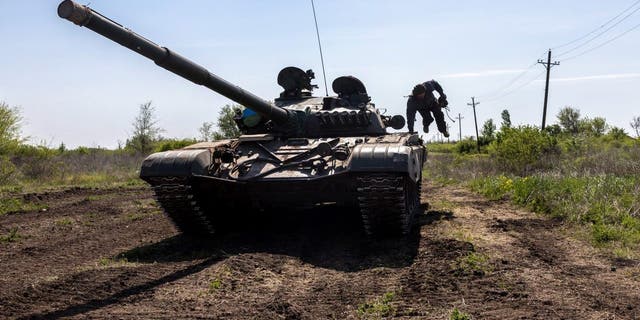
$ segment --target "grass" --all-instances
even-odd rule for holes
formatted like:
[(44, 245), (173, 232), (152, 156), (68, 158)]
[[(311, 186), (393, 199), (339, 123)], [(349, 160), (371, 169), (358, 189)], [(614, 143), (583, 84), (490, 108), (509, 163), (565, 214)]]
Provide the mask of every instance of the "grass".
[[(640, 258), (640, 140), (610, 135), (592, 136), (585, 134), (572, 135), (564, 134), (549, 136), (530, 127), (519, 129), (510, 129), (487, 147), (484, 154), (467, 154), (456, 152), (430, 152), (423, 174), (426, 180), (438, 185), (457, 184), (467, 186), (491, 200), (507, 200), (534, 212), (561, 219), (574, 226), (576, 237), (585, 239), (617, 257)], [(434, 150), (447, 147), (435, 146)]]
[(0, 243), (9, 243), (16, 242), (23, 237), (18, 233), (18, 229), (19, 228), (15, 227), (11, 229), (7, 235), (1, 236), (0, 237)]
[(66, 227), (70, 226), (73, 224), (73, 220), (69, 218), (63, 218), (55, 221), (55, 223), (57, 226)]
[(450, 320), (470, 320), (472, 319), (470, 315), (461, 311), (456, 307), (451, 311), (451, 313), (449, 317)]
[(220, 289), (222, 286), (222, 280), (219, 278), (214, 278), (216, 279), (211, 280), (209, 284), (209, 293), (213, 293)]
[(471, 182), (472, 189), (492, 199), (507, 198), (517, 204), (536, 212), (563, 219), (578, 224), (586, 226), (589, 231), (589, 240), (598, 246), (611, 248), (615, 255), (628, 257), (633, 256), (640, 244), (640, 175), (620, 177), (609, 175), (578, 177), (568, 177), (542, 174), (528, 177), (507, 177), (503, 175), (476, 179)]
[(391, 304), (395, 298), (395, 292), (386, 292), (384, 295), (370, 302), (366, 302), (358, 306), (357, 315), (362, 319), (379, 319), (385, 317), (390, 317), (394, 315), (397, 309)]
[(453, 267), (456, 272), (460, 274), (465, 274), (484, 275), (493, 271), (493, 269), (489, 261), (489, 257), (484, 254), (475, 252), (471, 252), (457, 259), (454, 264)]
[(11, 197), (6, 198), (0, 198), (0, 216), (9, 213), (21, 212), (32, 211), (47, 209), (48, 207), (47, 205), (34, 203), (30, 202), (25, 202), (23, 199)]

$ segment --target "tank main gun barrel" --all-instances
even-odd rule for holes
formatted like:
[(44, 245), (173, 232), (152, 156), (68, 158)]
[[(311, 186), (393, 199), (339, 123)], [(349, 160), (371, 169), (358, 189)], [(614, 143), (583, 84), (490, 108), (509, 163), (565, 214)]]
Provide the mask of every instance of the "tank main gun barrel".
[(58, 15), (78, 25), (83, 26), (152, 60), (157, 65), (197, 84), (202, 85), (244, 106), (253, 110), (278, 124), (286, 124), (289, 120), (288, 112), (284, 109), (276, 107), (259, 97), (217, 76), (201, 66), (164, 47), (162, 47), (115, 22), (86, 6), (74, 2), (70, 0), (64, 0), (58, 7)]

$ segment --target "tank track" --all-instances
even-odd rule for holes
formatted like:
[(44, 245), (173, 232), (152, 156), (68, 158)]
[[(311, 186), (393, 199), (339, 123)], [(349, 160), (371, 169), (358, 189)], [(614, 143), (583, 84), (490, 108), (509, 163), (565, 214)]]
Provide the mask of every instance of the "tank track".
[(152, 179), (150, 182), (154, 191), (156, 199), (176, 227), (185, 235), (201, 237), (212, 235), (217, 232), (210, 218), (205, 212), (203, 205), (198, 199), (191, 186), (185, 178), (166, 177)]
[(420, 202), (420, 182), (415, 183), (405, 175), (391, 174), (369, 174), (357, 178), (358, 182), (357, 193), (358, 191), (358, 201), (364, 229), (368, 236), (396, 235), (406, 235), (410, 233)]

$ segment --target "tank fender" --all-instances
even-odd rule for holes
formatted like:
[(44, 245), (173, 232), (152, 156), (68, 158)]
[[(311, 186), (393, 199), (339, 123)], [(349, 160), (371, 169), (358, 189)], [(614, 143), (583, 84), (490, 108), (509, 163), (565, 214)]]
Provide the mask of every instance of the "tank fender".
[(206, 175), (212, 160), (212, 152), (208, 149), (182, 149), (155, 153), (150, 155), (143, 161), (140, 172), (140, 178), (147, 180), (144, 178), (161, 177), (188, 177), (194, 175)]
[(420, 179), (425, 149), (421, 146), (410, 146), (394, 144), (381, 144), (365, 144), (357, 145), (353, 150), (349, 165), (350, 172), (390, 172), (407, 173), (412, 180), (417, 181)]

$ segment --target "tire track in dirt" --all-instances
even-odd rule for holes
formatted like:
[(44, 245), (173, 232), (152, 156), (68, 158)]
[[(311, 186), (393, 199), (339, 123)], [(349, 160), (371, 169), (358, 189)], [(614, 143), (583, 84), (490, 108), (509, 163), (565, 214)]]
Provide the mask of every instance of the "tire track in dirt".
[[(419, 227), (405, 239), (369, 240), (360, 229), (357, 212), (328, 208), (299, 212), (268, 213), (238, 230), (208, 241), (195, 241), (178, 235), (152, 202), (151, 194), (147, 189), (106, 190), (59, 193), (51, 197), (40, 197), (51, 206), (47, 213), (29, 212), (0, 217), (0, 232), (18, 226), (28, 236), (14, 243), (0, 243), (0, 318), (108, 318), (323, 319), (377, 318), (367, 306), (383, 307), (396, 318), (443, 319), (456, 307), (479, 319), (558, 319), (575, 318), (598, 319), (632, 319), (640, 317), (637, 303), (640, 299), (640, 267), (637, 260), (622, 262), (609, 259), (587, 244), (567, 236), (572, 230), (560, 221), (548, 219), (516, 208), (504, 202), (491, 202), (460, 187), (428, 185), (423, 192), (423, 200), (431, 203), (431, 209), (419, 218)], [(65, 218), (72, 220), (71, 230), (55, 223)], [(393, 292), (390, 303), (381, 306), (380, 297)], [(104, 213), (87, 218), (88, 211)]]

